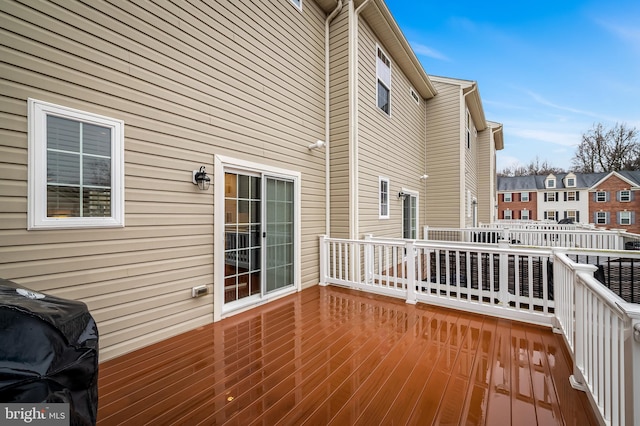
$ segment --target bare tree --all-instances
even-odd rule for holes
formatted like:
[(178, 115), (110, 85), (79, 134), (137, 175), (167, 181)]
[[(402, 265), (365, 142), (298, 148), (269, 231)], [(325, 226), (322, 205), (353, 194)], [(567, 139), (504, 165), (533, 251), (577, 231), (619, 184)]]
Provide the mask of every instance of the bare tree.
[(623, 170), (640, 170), (640, 142), (638, 138), (638, 129), (630, 128), (625, 124), (616, 123), (614, 127), (608, 130), (600, 123), (599, 123), (594, 125), (591, 129), (582, 135), (582, 141), (576, 150), (572, 163), (576, 171), (586, 173), (618, 171)]
[(500, 176), (518, 176), (539, 175), (543, 175), (565, 173), (565, 172), (562, 168), (554, 167), (546, 160), (542, 161), (537, 157), (525, 166), (519, 165), (515, 165), (511, 167), (507, 167), (497, 174)]

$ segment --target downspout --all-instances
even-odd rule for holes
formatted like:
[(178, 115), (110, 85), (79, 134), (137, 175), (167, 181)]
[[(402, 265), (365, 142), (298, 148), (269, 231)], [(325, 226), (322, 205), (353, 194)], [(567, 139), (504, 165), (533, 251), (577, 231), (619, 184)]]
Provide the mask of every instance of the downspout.
[[(464, 184), (461, 193), (462, 197), (462, 201), (461, 206), (462, 208), (461, 213), (460, 227), (465, 229), (466, 219), (466, 212), (465, 212), (467, 208), (466, 204), (467, 200), (466, 193), (467, 182), (466, 175), (466, 157), (465, 153), (466, 147), (466, 129), (464, 129), (463, 142), (461, 149), (462, 156), (461, 163), (465, 166), (460, 171), (461, 175), (461, 179)], [(477, 90), (477, 85), (478, 84), (474, 83), (471, 90), (466, 93), (463, 93), (463, 102), (462, 119), (461, 123), (464, 123), (466, 119), (466, 109), (467, 111), (466, 97)]]
[(359, 135), (358, 126), (358, 110), (359, 106), (358, 97), (359, 92), (358, 87), (358, 55), (359, 49), (358, 45), (359, 19), (359, 15), (370, 0), (366, 0), (353, 11), (354, 0), (349, 2), (350, 19), (353, 19), (349, 26), (349, 59), (350, 101), (351, 105), (350, 122), (350, 165), (349, 169), (350, 179), (350, 195), (349, 199), (350, 223), (350, 239), (358, 239), (359, 223), (359, 200), (358, 139)]
[(325, 21), (325, 139), (325, 227), (325, 235), (331, 236), (330, 223), (330, 216), (331, 212), (330, 207), (331, 203), (330, 180), (330, 150), (331, 146), (330, 139), (330, 66), (329, 62), (330, 58), (330, 23), (340, 12), (343, 5), (342, 0), (338, 0), (338, 4)]

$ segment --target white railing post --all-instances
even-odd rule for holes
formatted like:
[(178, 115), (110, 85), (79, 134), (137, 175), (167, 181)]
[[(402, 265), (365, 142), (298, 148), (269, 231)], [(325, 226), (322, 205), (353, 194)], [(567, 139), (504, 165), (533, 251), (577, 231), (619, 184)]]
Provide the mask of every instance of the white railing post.
[(510, 242), (511, 240), (510, 235), (510, 231), (509, 227), (504, 227), (502, 230), (501, 234), (502, 240), (506, 242)]
[(629, 356), (629, 365), (631, 372), (627, 385), (632, 388), (627, 393), (626, 409), (627, 407), (626, 419), (633, 419), (634, 426), (640, 426), (640, 406), (637, 401), (640, 401), (640, 315), (632, 316), (632, 329), (631, 327), (632, 338), (628, 340), (630, 348), (627, 352)]
[[(509, 279), (508, 275), (509, 271), (509, 254), (505, 251), (501, 251), (499, 255), (499, 296), (498, 296), (500, 303), (504, 306), (508, 306), (510, 301), (509, 292)], [(502, 239), (498, 244), (499, 249), (509, 249), (509, 245), (506, 240)], [(493, 261), (492, 258), (488, 268), (493, 268)]]
[(417, 304), (416, 285), (416, 263), (415, 240), (408, 240), (405, 244), (407, 262), (406, 263), (406, 271), (404, 271), (406, 285), (407, 287), (406, 302), (410, 304)]
[(322, 287), (327, 285), (327, 277), (328, 269), (327, 271), (328, 263), (327, 265), (328, 252), (327, 239), (327, 235), (320, 235), (319, 242), (320, 266), (319, 283)]
[(429, 240), (429, 226), (423, 226), (423, 240)]
[(574, 327), (574, 372), (569, 379), (572, 387), (582, 391), (587, 391), (587, 387), (582, 373), (585, 369), (585, 364), (587, 356), (588, 346), (585, 341), (591, 325), (588, 320), (588, 316), (586, 311), (587, 305), (585, 285), (578, 277), (578, 273), (583, 272), (592, 274), (598, 269), (593, 265), (576, 264), (573, 271), (574, 287), (575, 296), (574, 297), (575, 306), (574, 319)]
[(364, 249), (364, 264), (365, 284), (371, 284), (373, 281), (374, 259), (374, 251), (372, 240), (374, 235), (370, 234), (365, 234), (364, 237), (365, 242)]

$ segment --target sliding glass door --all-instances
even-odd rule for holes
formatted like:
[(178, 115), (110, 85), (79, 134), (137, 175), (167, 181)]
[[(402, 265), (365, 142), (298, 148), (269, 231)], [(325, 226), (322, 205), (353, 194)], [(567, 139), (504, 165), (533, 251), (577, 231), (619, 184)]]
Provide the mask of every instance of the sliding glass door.
[(295, 232), (294, 213), (294, 181), (260, 173), (236, 172), (225, 172), (225, 219), (225, 240), (224, 257), (225, 261), (224, 282), (224, 304), (243, 305), (262, 298), (266, 295), (294, 285), (294, 236)]

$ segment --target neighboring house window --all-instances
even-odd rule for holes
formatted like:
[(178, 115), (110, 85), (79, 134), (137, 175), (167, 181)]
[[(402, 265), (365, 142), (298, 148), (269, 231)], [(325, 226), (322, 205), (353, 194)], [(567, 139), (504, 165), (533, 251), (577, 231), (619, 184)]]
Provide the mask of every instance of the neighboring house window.
[(575, 178), (567, 178), (567, 187), (575, 187), (576, 185)]
[(28, 99), (29, 138), (29, 190), (28, 229), (57, 228), (108, 227), (124, 227), (124, 125), (123, 121), (36, 100)]
[(527, 192), (522, 192), (520, 196), (520, 201), (523, 202), (528, 202), (529, 200), (529, 193)]
[(574, 222), (578, 222), (579, 221), (578, 216), (578, 212), (575, 210), (567, 210), (566, 213), (565, 217), (571, 219), (573, 219)]
[(545, 201), (550, 202), (555, 202), (556, 200), (556, 193), (554, 192), (549, 192), (545, 193)]
[(554, 221), (557, 220), (557, 215), (555, 211), (545, 211), (545, 219)]
[(512, 202), (512, 193), (505, 193), (504, 196), (504, 202)]
[(521, 211), (521, 219), (524, 220), (529, 220), (530, 216), (529, 215), (529, 211), (526, 209), (525, 209)]
[(388, 115), (390, 115), (390, 99), (391, 77), (390, 61), (380, 47), (377, 47), (377, 63), (376, 67), (377, 81), (377, 106)]
[(302, 0), (290, 0), (290, 2), (294, 5), (300, 10), (302, 10)]
[(619, 191), (619, 201), (624, 202), (630, 202), (631, 200), (631, 191), (629, 190), (623, 190)]
[(606, 202), (608, 197), (607, 196), (607, 192), (605, 191), (597, 191), (595, 194), (595, 201), (598, 202)]
[(622, 211), (620, 212), (619, 213), (619, 218), (618, 223), (621, 225), (631, 225), (632, 223), (632, 212), (628, 211)]
[(595, 215), (595, 223), (598, 224), (607, 224), (608, 222), (608, 213), (606, 212), (601, 212), (596, 212)]
[(556, 187), (555, 180), (556, 179), (547, 179), (546, 184), (546, 188), (554, 188)]
[(513, 219), (512, 218), (512, 211), (508, 209), (504, 211), (504, 219), (509, 220)]
[(576, 192), (574, 191), (570, 191), (565, 193), (566, 195), (566, 200), (569, 201), (576, 201)]
[(381, 177), (379, 179), (379, 219), (389, 219), (389, 179)]

